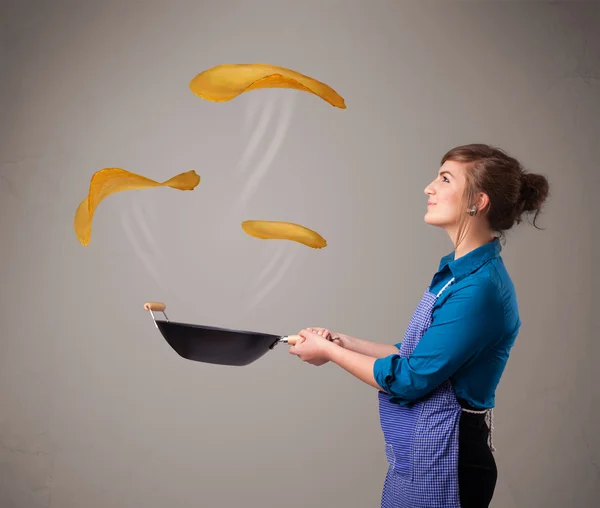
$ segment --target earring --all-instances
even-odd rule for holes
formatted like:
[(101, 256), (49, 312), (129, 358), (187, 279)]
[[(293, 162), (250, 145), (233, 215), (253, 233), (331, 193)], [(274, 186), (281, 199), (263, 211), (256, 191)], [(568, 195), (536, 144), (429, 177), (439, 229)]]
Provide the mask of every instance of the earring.
[(475, 204), (473, 204), (468, 211), (468, 214), (471, 216), (475, 216), (477, 213), (477, 208)]

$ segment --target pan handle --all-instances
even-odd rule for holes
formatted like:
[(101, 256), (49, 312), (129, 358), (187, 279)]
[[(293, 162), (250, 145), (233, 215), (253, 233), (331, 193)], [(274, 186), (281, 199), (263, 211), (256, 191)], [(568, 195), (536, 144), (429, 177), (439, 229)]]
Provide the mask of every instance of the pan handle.
[[(290, 335), (288, 336), (284, 336), (279, 339), (279, 342), (284, 343), (286, 343), (293, 346), (300, 339), (300, 335)], [(335, 340), (330, 336), (327, 340), (331, 341)]]
[(144, 305), (144, 310), (149, 311), (164, 312), (165, 309), (166, 311), (166, 306), (164, 303), (160, 302), (146, 302)]
[(144, 305), (144, 310), (149, 311), (152, 316), (152, 317), (155, 322), (155, 318), (153, 312), (153, 311), (160, 312), (162, 312), (168, 322), (169, 320), (165, 312), (166, 308), (165, 304), (161, 302), (146, 302)]
[(300, 337), (299, 335), (290, 335), (288, 336), (281, 337), (279, 341), (282, 343), (285, 343), (294, 346)]

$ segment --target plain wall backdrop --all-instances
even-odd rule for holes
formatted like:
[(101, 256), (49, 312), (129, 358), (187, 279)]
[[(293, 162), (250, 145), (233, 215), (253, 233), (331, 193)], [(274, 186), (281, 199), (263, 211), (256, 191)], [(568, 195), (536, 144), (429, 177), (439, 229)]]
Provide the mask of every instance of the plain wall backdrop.
[[(425, 186), (435, 177), (442, 154), (455, 145), (480, 141), (501, 147), (550, 180), (552, 195), (539, 222), (542, 232), (525, 223), (510, 232), (502, 254), (516, 285), (523, 325), (497, 393), (495, 436), (499, 476), (493, 508), (590, 507), (600, 504), (599, 330), (596, 305), (599, 286), (598, 204), (600, 144), (600, 4), (596, 2), (406, 2), (377, 0), (90, 2), (3, 0), (0, 12), (0, 508), (11, 508), (314, 507), (377, 507), (387, 466), (377, 412), (377, 392), (333, 364), (317, 368), (301, 362), (282, 345), (249, 367), (233, 368), (186, 361), (169, 348), (142, 307), (146, 300), (164, 301), (171, 320), (290, 335), (307, 326), (322, 326), (370, 340), (399, 342), (423, 290), (452, 245), (443, 231), (425, 225)], [(315, 95), (287, 89), (254, 90), (222, 104), (195, 98), (187, 85), (197, 73), (219, 64), (257, 62), (285, 66), (325, 82), (345, 97), (347, 110), (336, 109)], [(203, 180), (192, 193), (161, 188), (110, 195), (97, 209), (89, 246), (77, 243), (72, 219), (94, 173), (105, 167), (118, 167), (161, 181), (194, 168)], [(293, 221), (318, 231), (329, 243), (324, 250), (314, 250), (294, 242), (253, 239), (239, 225), (248, 219)]]

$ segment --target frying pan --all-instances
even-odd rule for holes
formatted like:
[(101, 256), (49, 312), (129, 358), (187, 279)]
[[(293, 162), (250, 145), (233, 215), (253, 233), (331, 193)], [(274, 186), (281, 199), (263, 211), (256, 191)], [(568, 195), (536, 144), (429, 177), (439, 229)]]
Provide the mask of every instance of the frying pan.
[[(182, 357), (189, 360), (213, 364), (236, 366), (245, 366), (257, 360), (280, 343), (293, 345), (298, 341), (299, 335), (281, 336), (261, 333), (170, 321), (165, 313), (166, 305), (160, 302), (147, 302), (143, 305), (145, 310), (150, 312), (155, 325), (169, 345)], [(165, 318), (164, 320), (156, 319), (153, 312), (162, 312)]]

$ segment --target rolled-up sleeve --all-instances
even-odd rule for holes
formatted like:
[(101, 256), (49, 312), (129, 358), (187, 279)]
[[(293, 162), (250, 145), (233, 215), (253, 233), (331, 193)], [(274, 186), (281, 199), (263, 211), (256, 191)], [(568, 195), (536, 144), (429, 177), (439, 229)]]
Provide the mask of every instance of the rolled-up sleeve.
[(373, 370), (374, 378), (384, 392), (388, 393), (390, 400), (403, 405), (419, 399), (433, 391), (443, 382), (448, 379), (463, 365), (478, 354), (482, 349), (500, 340), (503, 332), (504, 307), (498, 288), (488, 279), (476, 278), (453, 292), (441, 306), (434, 309), (431, 324), (410, 356), (404, 358), (396, 354), (375, 360)]

